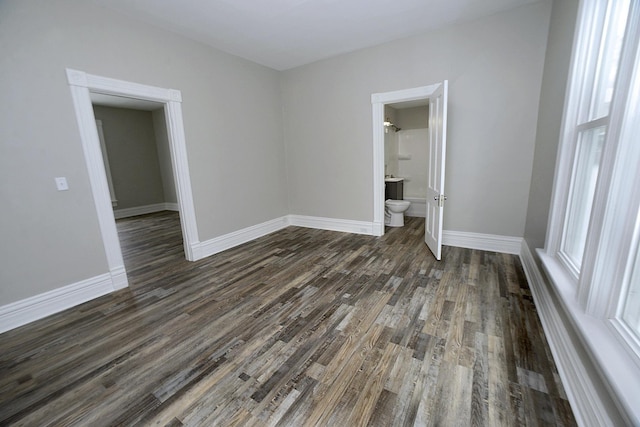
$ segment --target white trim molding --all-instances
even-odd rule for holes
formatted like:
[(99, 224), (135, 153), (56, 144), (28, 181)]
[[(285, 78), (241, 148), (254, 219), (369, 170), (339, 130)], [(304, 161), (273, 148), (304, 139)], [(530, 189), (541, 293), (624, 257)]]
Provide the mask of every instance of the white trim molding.
[(113, 272), (100, 275), (15, 302), (0, 307), (0, 333), (10, 330), (78, 305), (110, 293), (122, 287), (122, 284), (115, 283), (115, 279), (119, 276), (117, 272)]
[(374, 231), (375, 225), (371, 222), (308, 216), (296, 215), (288, 215), (281, 217), (235, 231), (195, 244), (191, 249), (195, 256), (195, 261), (221, 252), (251, 241), (258, 238), (285, 228), (289, 226), (298, 226), (302, 227), (358, 234), (371, 235), (375, 236)]
[(176, 203), (156, 203), (158, 204), (145, 205), (136, 207), (120, 209), (114, 210), (115, 219), (119, 219), (152, 213), (164, 211), (179, 211), (178, 204)]
[(385, 208), (384, 201), (384, 123), (385, 119), (384, 114), (384, 108), (385, 104), (400, 102), (413, 101), (423, 99), (428, 99), (440, 85), (440, 83), (436, 84), (382, 93), (375, 93), (371, 95), (372, 110), (373, 160), (373, 226), (371, 234), (376, 236), (380, 236), (384, 235), (384, 212)]
[(289, 224), (287, 217), (284, 216), (223, 235), (200, 243), (196, 249), (199, 259), (207, 257), (248, 242), (271, 233), (275, 232), (287, 227)]
[(296, 215), (289, 215), (288, 220), (290, 225), (331, 231), (335, 231), (358, 234), (379, 236), (373, 232), (376, 227), (375, 223), (362, 221), (339, 219), (320, 217)]
[[(523, 240), (521, 248), (520, 258), (545, 335), (553, 355), (558, 371), (578, 425), (593, 426), (616, 425), (620, 415), (611, 412), (618, 412), (616, 408), (606, 404), (597, 391), (608, 393), (609, 391), (594, 383), (592, 375), (600, 375), (591, 368), (591, 373), (587, 366), (593, 366), (591, 359), (583, 352), (577, 351), (575, 345), (583, 346), (578, 331), (572, 331), (572, 322), (566, 320), (571, 314), (562, 315), (563, 307), (556, 302), (561, 300), (561, 296), (554, 297), (550, 286), (546, 284), (545, 278), (538, 266), (526, 242)], [(585, 346), (585, 352), (589, 354), (589, 349)], [(579, 342), (572, 338), (573, 334)]]
[(385, 216), (384, 195), (385, 184), (384, 181), (384, 120), (384, 103), (378, 101), (374, 94), (372, 98), (373, 142), (373, 220), (375, 235), (380, 236), (384, 235), (385, 228), (384, 223)]
[(163, 104), (176, 188), (186, 259), (194, 260), (192, 248), (198, 246), (198, 237), (186, 148), (186, 143), (182, 115), (180, 92), (174, 89), (167, 89), (88, 74), (82, 71), (67, 69), (66, 72), (77, 120), (90, 182), (108, 265), (110, 272), (125, 268), (116, 227), (103, 159), (90, 96), (91, 92), (158, 102)]
[(504, 253), (513, 254), (520, 254), (523, 238), (517, 237), (497, 235), (447, 230), (443, 230), (443, 245), (450, 246)]
[(119, 290), (128, 287), (128, 282), (126, 272), (124, 267), (120, 267), (122, 268), (118, 268), (112, 269), (109, 273), (111, 277), (113, 288), (115, 290)]
[[(292, 214), (239, 230), (202, 242), (192, 249), (198, 254), (197, 260), (226, 250), (287, 227), (294, 226), (324, 230), (375, 236), (380, 236), (375, 231), (376, 224), (372, 222), (343, 219), (298, 215)], [(512, 254), (520, 254), (522, 238), (516, 237), (444, 230), (443, 235), (443, 244), (445, 245)]]
[(86, 75), (82, 74), (82, 80), (77, 72), (72, 73), (67, 72), (78, 125), (83, 147), (84, 155), (97, 216), (109, 269), (125, 268), (119, 243), (108, 185), (99, 139), (88, 88), (76, 85), (71, 82), (87, 82)]

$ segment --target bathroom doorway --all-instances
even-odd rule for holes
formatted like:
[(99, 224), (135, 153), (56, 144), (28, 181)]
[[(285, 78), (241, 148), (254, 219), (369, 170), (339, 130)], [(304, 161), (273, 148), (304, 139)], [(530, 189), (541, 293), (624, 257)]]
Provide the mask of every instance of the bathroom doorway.
[(448, 80), (441, 83), (398, 91), (373, 94), (371, 99), (373, 112), (373, 146), (374, 230), (374, 234), (380, 236), (384, 234), (384, 220), (385, 208), (384, 199), (385, 177), (388, 173), (388, 165), (385, 169), (385, 131), (390, 132), (401, 128), (395, 124), (392, 128), (388, 122), (385, 127), (386, 117), (385, 107), (394, 108), (428, 106), (428, 122), (427, 126), (428, 142), (428, 150), (427, 161), (424, 166), (426, 171), (425, 212), (425, 242), (438, 260), (441, 259), (442, 231), (445, 195), (444, 188), (448, 91)]
[[(411, 203), (404, 216), (425, 218), (426, 211), (427, 168), (429, 152), (428, 147), (428, 99), (414, 101), (395, 103), (385, 105), (385, 184), (402, 179), (403, 195), (400, 199)], [(385, 185), (385, 199), (389, 199), (389, 186)]]

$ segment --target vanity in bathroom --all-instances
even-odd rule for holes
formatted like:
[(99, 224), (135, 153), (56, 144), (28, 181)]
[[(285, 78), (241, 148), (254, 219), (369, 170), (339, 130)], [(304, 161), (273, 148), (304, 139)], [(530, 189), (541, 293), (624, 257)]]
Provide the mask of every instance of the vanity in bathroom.
[(385, 200), (403, 200), (403, 183), (404, 179), (395, 177), (385, 177)]

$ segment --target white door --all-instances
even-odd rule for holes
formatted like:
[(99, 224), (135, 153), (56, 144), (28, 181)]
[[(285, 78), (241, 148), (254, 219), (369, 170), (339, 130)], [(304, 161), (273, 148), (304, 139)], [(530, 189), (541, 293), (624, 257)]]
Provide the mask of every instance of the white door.
[(429, 123), (428, 127), (429, 139), (429, 160), (427, 174), (427, 181), (428, 187), (426, 201), (425, 234), (425, 241), (437, 260), (441, 259), (443, 219), (444, 193), (446, 145), (447, 111), (448, 82), (446, 79), (429, 97)]

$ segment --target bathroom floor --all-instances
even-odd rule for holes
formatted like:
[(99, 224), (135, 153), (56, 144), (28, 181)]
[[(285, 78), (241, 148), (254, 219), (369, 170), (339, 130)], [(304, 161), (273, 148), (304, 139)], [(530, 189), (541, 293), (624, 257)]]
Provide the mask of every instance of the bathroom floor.
[(488, 425), (576, 425), (546, 341), (518, 257), (499, 253), (444, 247), (443, 261), (436, 261), (423, 243), (424, 218), (406, 218), (405, 228), (389, 228), (383, 238), (291, 227), (197, 262), (184, 261), (178, 214), (166, 212), (118, 221), (130, 287), (0, 335), (0, 425), (274, 425), (291, 426), (314, 425)]

